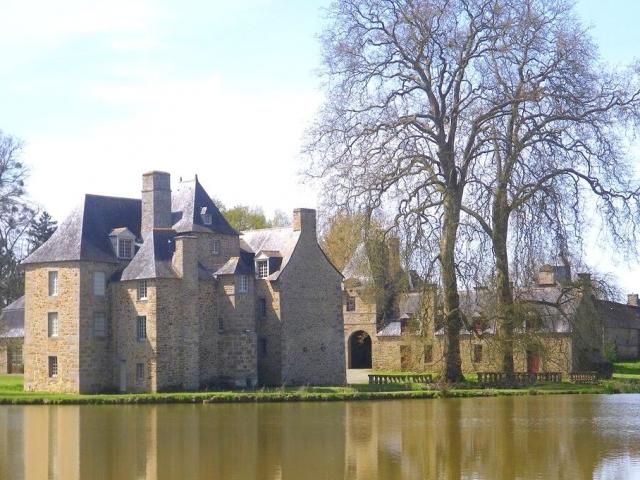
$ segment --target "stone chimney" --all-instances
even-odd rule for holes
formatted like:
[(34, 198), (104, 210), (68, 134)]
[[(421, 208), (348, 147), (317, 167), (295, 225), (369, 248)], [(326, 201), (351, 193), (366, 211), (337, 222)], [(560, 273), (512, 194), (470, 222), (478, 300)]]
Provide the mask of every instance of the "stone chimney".
[(628, 294), (627, 299), (627, 304), (631, 306), (638, 307), (639, 305), (639, 295), (635, 293), (633, 294)]
[(292, 227), (294, 231), (299, 231), (304, 234), (308, 232), (308, 233), (313, 235), (313, 237), (316, 237), (316, 210), (312, 209), (302, 208), (298, 208), (293, 210), (293, 220)]
[(182, 279), (187, 281), (188, 283), (192, 282), (196, 283), (198, 279), (198, 263), (197, 236), (188, 235), (177, 235), (175, 238), (175, 249), (172, 260), (172, 265), (174, 269)]
[(142, 208), (141, 235), (144, 239), (145, 234), (151, 231), (155, 228), (171, 228), (171, 199), (170, 174), (165, 172), (153, 171), (142, 174)]
[(390, 278), (394, 281), (399, 281), (401, 274), (400, 247), (400, 241), (398, 237), (392, 236), (387, 239), (388, 257)]

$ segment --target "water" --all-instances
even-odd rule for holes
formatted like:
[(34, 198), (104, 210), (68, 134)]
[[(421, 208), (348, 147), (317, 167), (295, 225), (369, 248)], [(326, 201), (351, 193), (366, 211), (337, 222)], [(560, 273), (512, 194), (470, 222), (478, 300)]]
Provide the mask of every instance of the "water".
[(463, 478), (468, 479), (541, 479), (640, 478), (640, 395), (594, 396), (560, 396), (504, 397), (473, 399), (421, 400), (365, 402), (209, 405), (110, 406), (0, 406), (0, 479), (119, 479), (289, 479), (294, 480)]

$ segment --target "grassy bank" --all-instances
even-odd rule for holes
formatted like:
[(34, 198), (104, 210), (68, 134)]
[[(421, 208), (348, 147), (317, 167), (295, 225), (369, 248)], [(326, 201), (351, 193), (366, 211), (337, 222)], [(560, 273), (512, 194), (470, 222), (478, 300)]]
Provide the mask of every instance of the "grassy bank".
[(311, 401), (382, 400), (397, 399), (461, 398), (499, 396), (561, 394), (588, 394), (632, 392), (640, 393), (640, 383), (630, 382), (623, 380), (614, 380), (597, 385), (576, 385), (569, 383), (553, 383), (538, 385), (532, 388), (510, 389), (482, 389), (470, 382), (453, 388), (439, 388), (415, 384), (403, 385), (354, 385), (343, 387), (296, 387), (250, 390), (145, 394), (124, 394), (84, 395), (26, 392), (22, 391), (22, 377), (14, 375), (0, 376), (0, 404), (150, 404), (173, 403), (221, 403)]

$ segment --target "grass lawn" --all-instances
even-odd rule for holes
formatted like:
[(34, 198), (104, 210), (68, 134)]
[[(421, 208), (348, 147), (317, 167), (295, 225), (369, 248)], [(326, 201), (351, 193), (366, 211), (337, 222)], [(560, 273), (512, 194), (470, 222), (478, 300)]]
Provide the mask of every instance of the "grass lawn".
[(625, 362), (618, 362), (614, 364), (614, 379), (621, 379), (636, 380), (640, 381), (640, 359), (635, 361)]

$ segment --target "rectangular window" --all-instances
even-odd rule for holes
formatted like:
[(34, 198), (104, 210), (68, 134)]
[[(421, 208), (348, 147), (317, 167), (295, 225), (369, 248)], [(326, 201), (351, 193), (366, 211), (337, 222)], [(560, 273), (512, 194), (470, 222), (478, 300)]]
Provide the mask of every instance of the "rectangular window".
[(259, 301), (259, 314), (260, 318), (265, 319), (267, 315), (267, 308), (266, 299), (264, 298), (260, 298)]
[(49, 271), (48, 274), (48, 292), (49, 296), (57, 296), (58, 294), (58, 272), (56, 271)]
[(208, 213), (203, 213), (202, 216), (202, 218), (204, 225), (211, 225), (212, 223), (212, 215)]
[(433, 346), (430, 344), (428, 344), (424, 346), (424, 363), (432, 363), (433, 361)]
[(48, 312), (48, 337), (58, 337), (59, 331), (58, 312)]
[(107, 333), (106, 328), (106, 317), (105, 313), (101, 312), (95, 312), (94, 315), (94, 333), (95, 337), (102, 338), (106, 337)]
[(49, 356), (48, 359), (48, 373), (50, 378), (57, 377), (58, 373), (58, 360), (56, 356)]
[(106, 285), (105, 274), (104, 272), (94, 272), (93, 277), (93, 292), (95, 296), (105, 296), (105, 289)]
[(476, 363), (482, 362), (483, 347), (479, 344), (477, 344), (473, 346), (473, 362)]
[(249, 277), (246, 275), (240, 275), (238, 278), (238, 285), (237, 287), (238, 293), (247, 293), (249, 289)]
[(224, 329), (224, 322), (223, 317), (218, 317), (218, 329), (221, 331), (225, 330)]
[(260, 338), (259, 341), (259, 355), (262, 359), (263, 358), (267, 356), (267, 340), (264, 338)]
[(218, 239), (213, 239), (212, 244), (212, 254), (215, 255), (219, 255), (220, 253), (220, 240)]
[(136, 322), (136, 337), (139, 342), (143, 341), (147, 338), (146, 327), (146, 316), (138, 316)]
[(132, 239), (118, 239), (118, 257), (124, 259), (131, 259), (133, 251)]
[(267, 278), (269, 275), (269, 271), (268, 260), (261, 260), (257, 262), (258, 278)]
[(147, 281), (145, 280), (140, 280), (138, 281), (137, 292), (137, 296), (138, 300), (147, 300)]
[(144, 364), (142, 363), (137, 363), (136, 366), (136, 382), (139, 384), (143, 382), (144, 378)]
[(355, 311), (356, 309), (356, 300), (355, 296), (349, 296), (351, 295), (347, 296), (346, 305), (346, 311), (351, 312)]

